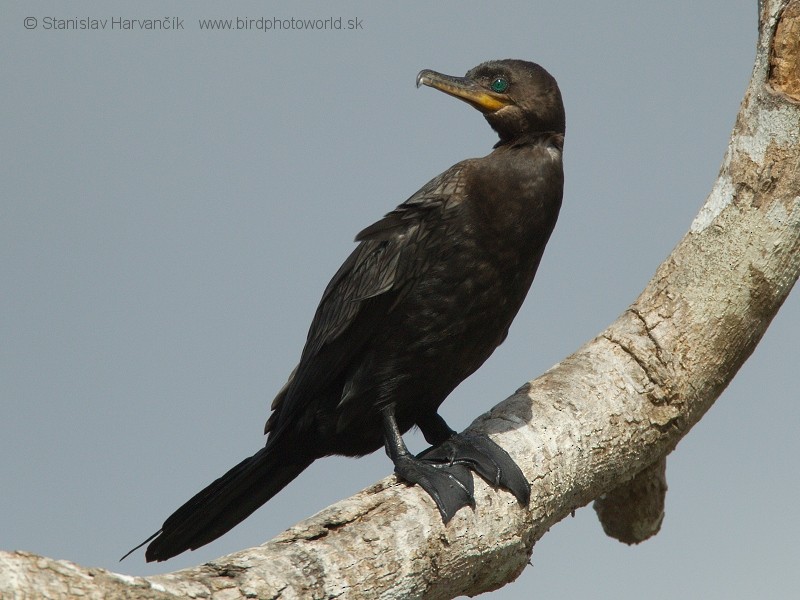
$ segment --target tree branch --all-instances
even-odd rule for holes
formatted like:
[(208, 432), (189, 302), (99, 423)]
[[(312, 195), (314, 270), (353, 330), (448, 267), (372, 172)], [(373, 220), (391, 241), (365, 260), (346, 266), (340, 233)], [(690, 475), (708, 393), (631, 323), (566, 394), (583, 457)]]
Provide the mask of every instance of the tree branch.
[(470, 429), (489, 433), (512, 454), (533, 485), (532, 504), (524, 511), (509, 494), (476, 481), (476, 510), (463, 510), (445, 527), (429, 497), (421, 489), (407, 486), (390, 477), (300, 523), (264, 545), (234, 553), (207, 564), (161, 576), (134, 578), (23, 553), (0, 553), (0, 597), (34, 594), (54, 598), (178, 598), (451, 598), (495, 589), (514, 579), (527, 564), (535, 541), (574, 509), (599, 498), (596, 508), (607, 533), (629, 542), (638, 542), (659, 530), (663, 508), (665, 457), (709, 408), (754, 349), (800, 273), (800, 0), (767, 0), (760, 3), (760, 33), (754, 70), (716, 183), (690, 229), (636, 301), (604, 332), (477, 420)]

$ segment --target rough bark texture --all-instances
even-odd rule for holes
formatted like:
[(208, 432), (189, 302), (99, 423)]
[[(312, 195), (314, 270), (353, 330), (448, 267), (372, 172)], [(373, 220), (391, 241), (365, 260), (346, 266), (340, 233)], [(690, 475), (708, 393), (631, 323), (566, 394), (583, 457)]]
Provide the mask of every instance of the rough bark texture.
[(512, 455), (532, 483), (534, 497), (526, 511), (507, 492), (495, 492), (476, 480), (476, 511), (461, 510), (446, 528), (426, 493), (388, 478), (302, 522), (261, 547), (244, 550), (205, 565), (160, 576), (136, 578), (23, 553), (0, 553), (0, 595), (4, 598), (208, 598), (232, 600), (242, 598), (450, 598), (493, 590), (514, 579), (527, 564), (534, 543), (569, 512), (600, 497), (597, 510), (606, 531), (625, 541), (638, 542), (657, 531), (663, 511), (665, 457), (713, 403), (755, 347), (800, 273), (800, 62), (800, 0), (773, 0), (760, 3), (760, 33), (755, 67), (718, 180), (688, 232), (634, 304), (596, 338), (474, 422), (471, 428), (491, 433)]
[(607, 535), (627, 544), (637, 544), (655, 535), (660, 529), (664, 516), (665, 499), (667, 490), (666, 477), (666, 457), (662, 457), (660, 460), (640, 472), (629, 482), (620, 486), (598, 498), (594, 504), (594, 508)]

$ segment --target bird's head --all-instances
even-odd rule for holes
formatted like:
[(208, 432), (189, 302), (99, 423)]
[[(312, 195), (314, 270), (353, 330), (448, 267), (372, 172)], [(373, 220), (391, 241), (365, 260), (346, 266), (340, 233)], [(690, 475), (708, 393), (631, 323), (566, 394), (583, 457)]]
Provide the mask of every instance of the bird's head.
[(554, 78), (543, 68), (537, 64), (520, 60), (506, 59), (485, 62), (468, 71), (464, 77), (449, 76), (430, 70), (422, 70), (417, 77), (417, 86), (426, 85), (463, 100), (483, 113), (488, 122), (499, 135), (501, 142), (510, 142), (530, 134), (550, 132), (565, 134), (565, 113), (559, 88)]

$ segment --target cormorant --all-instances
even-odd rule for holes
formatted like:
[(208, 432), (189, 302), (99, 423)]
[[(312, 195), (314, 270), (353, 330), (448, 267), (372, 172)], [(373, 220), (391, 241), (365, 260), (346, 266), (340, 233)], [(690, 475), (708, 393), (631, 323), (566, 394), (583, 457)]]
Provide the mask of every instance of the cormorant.
[[(482, 63), (458, 78), (423, 69), (417, 76), (417, 86), (426, 85), (461, 99), (480, 111), (500, 138), (486, 157), (463, 160), (428, 182), (405, 202), (356, 236), (357, 246), (328, 284), (314, 317), (300, 361), (272, 403), (265, 447), (227, 472), (180, 507), (147, 542), (146, 561), (163, 561), (189, 549), (196, 549), (221, 536), (269, 500), (315, 460), (330, 454), (361, 456), (385, 446), (399, 479), (422, 486), (435, 502), (446, 524), (460, 507), (474, 506), (472, 470), (497, 487), (509, 489), (523, 506), (528, 504), (531, 486), (508, 454), (487, 436), (455, 433), (437, 413), (438, 407), (460, 382), (479, 368), (503, 340), (528, 291), (559, 213), (563, 186), (562, 152), (565, 129), (564, 107), (556, 80), (540, 65), (520, 60), (501, 60)], [(433, 447), (415, 457), (408, 452), (401, 435), (416, 424)]]

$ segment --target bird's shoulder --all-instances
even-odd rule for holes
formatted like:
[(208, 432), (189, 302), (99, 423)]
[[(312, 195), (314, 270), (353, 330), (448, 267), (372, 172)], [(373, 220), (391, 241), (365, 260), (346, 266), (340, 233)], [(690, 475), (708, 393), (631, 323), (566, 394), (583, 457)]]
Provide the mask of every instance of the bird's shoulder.
[(438, 229), (452, 227), (460, 206), (466, 195), (466, 187), (473, 161), (469, 159), (458, 163), (432, 179), (405, 201), (379, 220), (359, 232), (355, 239), (359, 244), (330, 281), (322, 297), (321, 308), (327, 301), (339, 304), (363, 300), (396, 289), (410, 278), (419, 274), (419, 269), (423, 267), (419, 259), (439, 237), (431, 234)]
[(458, 163), (432, 179), (404, 202), (380, 219), (357, 234), (356, 241), (380, 241), (389, 240), (396, 236), (402, 236), (417, 225), (424, 221), (434, 219), (438, 220), (446, 216), (446, 212), (461, 204), (465, 197), (470, 173), (476, 159), (468, 159)]

